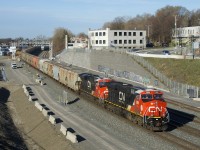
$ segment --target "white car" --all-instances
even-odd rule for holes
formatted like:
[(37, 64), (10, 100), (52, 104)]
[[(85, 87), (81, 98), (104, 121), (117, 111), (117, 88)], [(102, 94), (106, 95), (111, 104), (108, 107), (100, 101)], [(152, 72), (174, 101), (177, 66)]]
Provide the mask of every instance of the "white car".
[(16, 63), (12, 63), (11, 66), (12, 69), (17, 69), (17, 64)]

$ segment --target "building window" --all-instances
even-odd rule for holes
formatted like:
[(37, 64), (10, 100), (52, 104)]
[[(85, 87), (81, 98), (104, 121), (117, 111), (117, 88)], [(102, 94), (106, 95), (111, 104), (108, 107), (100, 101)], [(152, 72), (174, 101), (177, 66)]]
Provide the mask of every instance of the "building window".
[(131, 44), (131, 40), (129, 40), (128, 43)]
[(140, 32), (140, 36), (143, 36), (143, 32)]
[(136, 36), (136, 32), (133, 32), (133, 36)]
[(114, 40), (114, 44), (117, 44), (117, 40)]
[(102, 44), (102, 40), (99, 40), (99, 44)]
[(114, 36), (117, 36), (117, 32), (114, 32)]
[(119, 36), (122, 36), (122, 32), (119, 32)]
[(124, 44), (127, 44), (127, 40), (124, 40)]
[(99, 36), (102, 36), (102, 32), (99, 32)]
[(106, 34), (107, 33), (103, 32), (103, 36), (106, 36)]
[(131, 32), (129, 32), (129, 36), (131, 36)]
[(98, 44), (98, 40), (96, 40), (96, 44)]
[(91, 36), (94, 36), (94, 32), (93, 33), (92, 31)]
[(140, 40), (140, 44), (144, 43), (143, 42), (143, 40)]
[(92, 44), (94, 44), (94, 40), (92, 40)]
[(98, 32), (97, 33), (96, 31), (95, 36), (98, 36)]
[(103, 40), (103, 44), (106, 44), (106, 40)]
[(127, 36), (127, 32), (124, 32), (124, 36)]
[(133, 44), (136, 44), (136, 40), (133, 40)]
[(122, 44), (122, 40), (119, 40), (119, 44)]

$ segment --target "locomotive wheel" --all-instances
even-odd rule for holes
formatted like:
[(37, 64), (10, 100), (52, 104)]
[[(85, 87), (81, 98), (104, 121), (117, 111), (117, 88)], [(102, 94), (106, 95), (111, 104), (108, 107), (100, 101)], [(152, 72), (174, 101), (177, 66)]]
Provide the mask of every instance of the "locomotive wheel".
[(134, 123), (137, 124), (138, 124), (138, 119), (137, 115), (134, 119)]

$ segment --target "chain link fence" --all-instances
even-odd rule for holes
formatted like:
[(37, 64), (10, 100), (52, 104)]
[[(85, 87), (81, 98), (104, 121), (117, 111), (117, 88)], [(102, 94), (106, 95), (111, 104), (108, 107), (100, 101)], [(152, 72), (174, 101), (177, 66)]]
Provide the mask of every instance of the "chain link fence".
[(200, 96), (200, 94), (199, 87), (194, 86), (177, 82), (172, 80), (168, 78), (160, 72), (146, 60), (142, 57), (132, 53), (128, 53), (133, 57), (134, 60), (140, 64), (150, 72), (156, 77), (160, 80), (159, 81), (163, 83), (169, 89), (166, 89), (173, 93), (182, 96), (192, 98), (199, 98)]
[(116, 77), (124, 78), (144, 85), (149, 85), (150, 83), (150, 79), (148, 77), (144, 77), (136, 74), (132, 72), (117, 70), (112, 69), (105, 66), (99, 65), (98, 66), (98, 71), (106, 73), (104, 74), (107, 75), (112, 75)]

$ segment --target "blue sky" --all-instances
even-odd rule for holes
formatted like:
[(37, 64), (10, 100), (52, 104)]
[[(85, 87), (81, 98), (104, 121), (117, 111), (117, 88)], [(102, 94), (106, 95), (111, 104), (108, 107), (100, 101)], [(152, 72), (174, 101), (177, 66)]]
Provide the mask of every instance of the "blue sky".
[(0, 38), (9, 38), (7, 37), (15, 38), (19, 37), (28, 38), (33, 38), (42, 35), (48, 37), (52, 37), (53, 33), (56, 28), (61, 27), (68, 29), (73, 33), (76, 34), (83, 32), (87, 34), (88, 28), (94, 29), (98, 29), (102, 27), (105, 22), (111, 21), (115, 18), (121, 16), (134, 17), (139, 14), (140, 15), (147, 13), (154, 14), (159, 9), (164, 7), (168, 5), (173, 6), (181, 6), (186, 8), (191, 11), (199, 9), (200, 5), (200, 0), (1, 0), (0, 7)]

